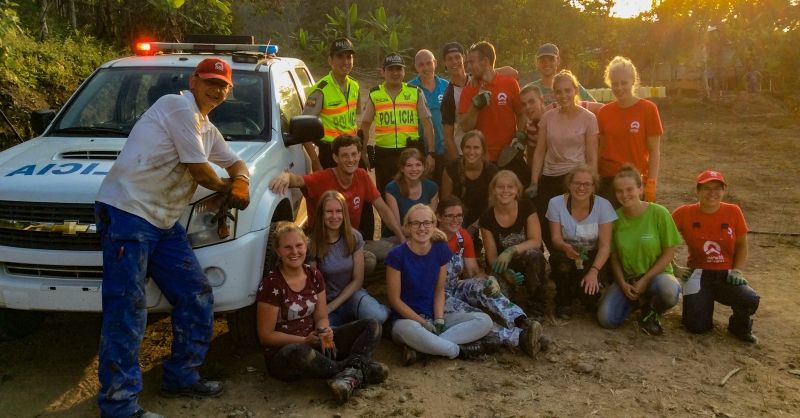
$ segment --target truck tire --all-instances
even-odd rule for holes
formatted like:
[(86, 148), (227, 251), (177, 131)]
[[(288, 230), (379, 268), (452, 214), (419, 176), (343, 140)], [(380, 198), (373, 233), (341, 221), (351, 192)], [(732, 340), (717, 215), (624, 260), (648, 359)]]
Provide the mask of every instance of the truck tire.
[(259, 347), (256, 326), (256, 304), (242, 308), (236, 311), (230, 312), (226, 315), (229, 331), (234, 344), (242, 348), (255, 348)]
[(9, 341), (23, 337), (34, 333), (40, 329), (45, 319), (45, 314), (37, 311), (24, 311), (8, 309), (0, 309), (0, 341)]

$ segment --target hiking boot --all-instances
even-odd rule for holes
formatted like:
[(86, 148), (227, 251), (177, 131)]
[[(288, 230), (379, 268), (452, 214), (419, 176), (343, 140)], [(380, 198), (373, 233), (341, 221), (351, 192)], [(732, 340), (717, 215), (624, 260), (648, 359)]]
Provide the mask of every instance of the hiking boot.
[(658, 336), (663, 334), (663, 329), (661, 325), (661, 315), (651, 310), (648, 314), (643, 317), (640, 322), (640, 325), (643, 332), (651, 336)]
[(327, 383), (338, 403), (343, 404), (347, 402), (353, 393), (361, 384), (364, 379), (361, 370), (349, 367), (337, 374), (334, 378), (330, 379)]
[(481, 339), (477, 342), (480, 342), (482, 347), (483, 353), (488, 354), (493, 354), (498, 352), (502, 344), (500, 340), (496, 336), (492, 335), (487, 335)]
[(758, 337), (753, 334), (752, 331), (740, 332), (735, 332), (729, 329), (728, 330), (729, 333), (734, 336), (741, 341), (754, 344), (758, 344)]
[(147, 411), (143, 409), (140, 409), (133, 414), (128, 418), (165, 418), (164, 416), (153, 412)]
[(558, 318), (564, 320), (570, 320), (572, 315), (572, 310), (570, 306), (558, 306), (556, 309), (556, 313)]
[(189, 387), (173, 389), (162, 387), (160, 391), (160, 396), (167, 398), (188, 397), (197, 399), (202, 398), (211, 398), (220, 396), (224, 389), (222, 382), (202, 379)]
[(369, 361), (362, 371), (364, 378), (364, 383), (369, 384), (376, 384), (381, 383), (388, 378), (389, 370), (387, 366), (379, 362)]
[(418, 360), (418, 354), (416, 350), (407, 345), (403, 346), (403, 366), (410, 366)]
[(483, 345), (479, 340), (474, 342), (465, 344), (459, 344), (459, 352), (458, 357), (462, 359), (474, 359), (484, 354), (484, 349)]
[(540, 343), (542, 335), (542, 328), (541, 323), (528, 319), (525, 327), (519, 337), (519, 347), (524, 353), (533, 358), (536, 356), (541, 349)]

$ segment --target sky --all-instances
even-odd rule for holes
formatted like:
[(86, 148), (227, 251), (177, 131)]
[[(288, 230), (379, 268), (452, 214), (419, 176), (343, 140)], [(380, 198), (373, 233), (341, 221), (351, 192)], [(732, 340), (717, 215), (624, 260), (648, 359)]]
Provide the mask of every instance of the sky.
[(627, 18), (636, 16), (640, 13), (649, 10), (652, 5), (652, 0), (616, 0), (616, 4), (612, 9), (612, 15), (618, 17)]

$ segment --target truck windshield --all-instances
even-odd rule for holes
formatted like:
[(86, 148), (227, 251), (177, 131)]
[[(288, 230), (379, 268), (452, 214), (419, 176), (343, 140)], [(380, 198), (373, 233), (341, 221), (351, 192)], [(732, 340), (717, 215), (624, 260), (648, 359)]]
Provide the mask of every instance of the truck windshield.
[[(157, 99), (166, 94), (175, 94), (187, 89), (192, 72), (192, 68), (164, 68), (130, 67), (103, 69), (99, 70), (68, 105), (50, 133), (69, 136), (114, 136), (127, 137), (136, 121)], [(233, 71), (234, 88), (225, 102), (210, 113), (210, 119), (227, 140), (258, 138), (269, 129), (265, 105), (267, 78), (261, 74)]]

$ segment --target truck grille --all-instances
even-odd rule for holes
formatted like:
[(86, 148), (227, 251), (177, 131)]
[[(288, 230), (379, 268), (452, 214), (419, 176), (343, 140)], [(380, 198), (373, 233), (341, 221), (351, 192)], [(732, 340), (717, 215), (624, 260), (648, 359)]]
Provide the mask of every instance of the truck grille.
[[(62, 223), (66, 221), (76, 221), (83, 224), (94, 224), (94, 204), (44, 203), (36, 202), (0, 201), (0, 219), (25, 222)], [(57, 250), (90, 251), (101, 251), (99, 235), (95, 233), (81, 233), (73, 235), (66, 235), (60, 232), (50, 232), (9, 229), (1, 229), (0, 234), (0, 245), (5, 246), (23, 248)]]
[(102, 266), (64, 266), (32, 264), (5, 263), (7, 274), (50, 278), (69, 279), (102, 279)]

